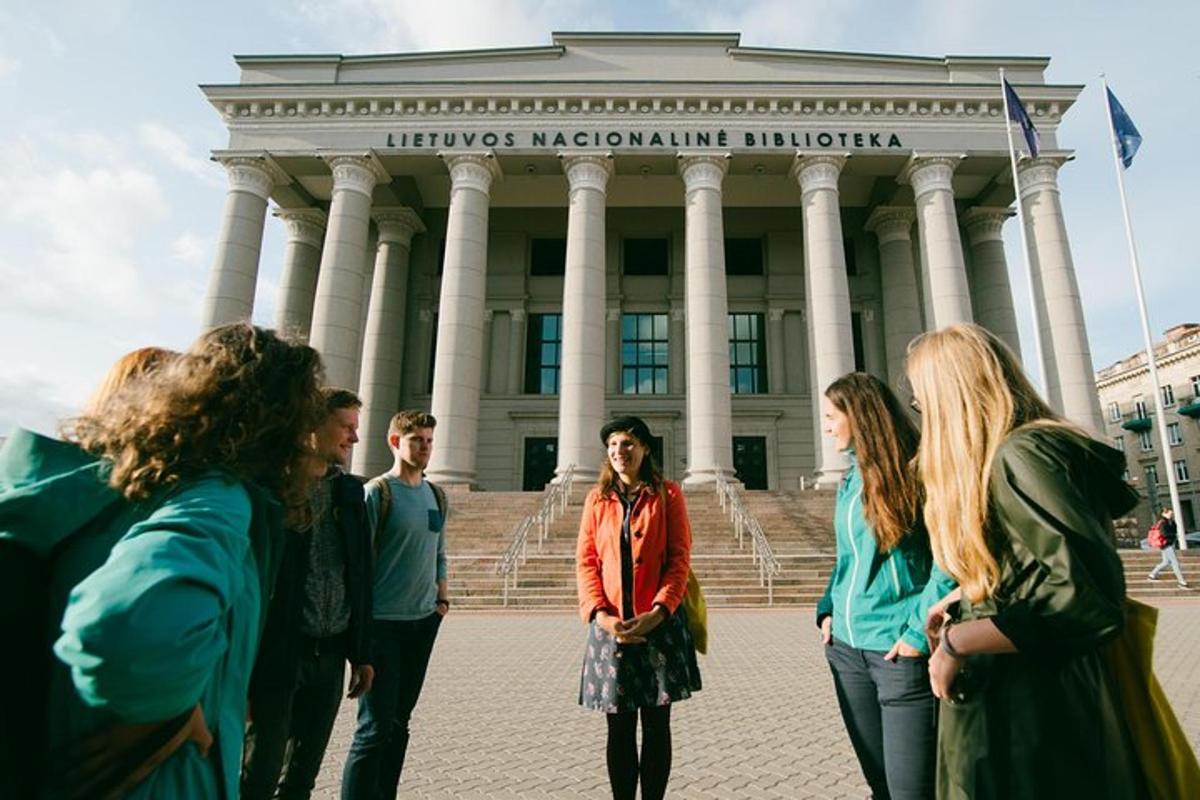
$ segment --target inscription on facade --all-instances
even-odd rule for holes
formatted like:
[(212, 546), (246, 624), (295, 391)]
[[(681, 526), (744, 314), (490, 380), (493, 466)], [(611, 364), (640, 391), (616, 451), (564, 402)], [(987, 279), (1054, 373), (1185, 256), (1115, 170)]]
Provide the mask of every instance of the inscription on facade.
[(772, 149), (900, 149), (904, 147), (898, 133), (876, 131), (782, 130), (752, 130), (719, 128), (710, 130), (597, 129), (558, 130), (487, 130), (477, 131), (447, 130), (409, 131), (387, 134), (385, 147), (395, 149), (477, 147), (513, 149), (588, 147), (655, 149), (703, 148)]

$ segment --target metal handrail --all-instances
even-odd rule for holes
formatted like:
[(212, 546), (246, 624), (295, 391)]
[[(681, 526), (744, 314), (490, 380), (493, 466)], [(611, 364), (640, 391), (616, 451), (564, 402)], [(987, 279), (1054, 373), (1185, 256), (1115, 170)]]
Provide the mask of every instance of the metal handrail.
[(759, 572), (760, 586), (766, 586), (768, 590), (768, 606), (773, 605), (773, 578), (781, 572), (781, 564), (774, 554), (760, 523), (746, 507), (741, 495), (739, 485), (718, 471), (716, 478), (716, 491), (721, 510), (729, 514), (734, 534), (738, 541), (739, 549), (743, 549), (745, 533), (749, 532), (752, 550), (752, 564), (758, 567)]
[(544, 492), (542, 502), (537, 511), (525, 517), (514, 527), (509, 544), (497, 563), (495, 571), (503, 577), (503, 605), (507, 606), (510, 585), (516, 589), (520, 569), (526, 562), (529, 536), (532, 529), (537, 526), (538, 533), (537, 550), (542, 553), (544, 541), (549, 535), (549, 529), (554, 520), (565, 512), (568, 506), (575, 474), (575, 464), (570, 464), (558, 481), (547, 486)]

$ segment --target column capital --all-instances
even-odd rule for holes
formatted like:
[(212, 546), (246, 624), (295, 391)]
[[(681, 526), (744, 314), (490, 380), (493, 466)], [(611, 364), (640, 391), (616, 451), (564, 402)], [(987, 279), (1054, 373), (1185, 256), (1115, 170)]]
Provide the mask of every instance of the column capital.
[(788, 309), (777, 307), (772, 307), (768, 309), (768, 315), (769, 321), (774, 322), (782, 321)]
[(390, 176), (373, 152), (353, 154), (320, 154), (329, 166), (333, 175), (333, 191), (346, 190), (357, 192), (370, 198), (376, 185), (390, 181)]
[(492, 324), (494, 319), (494, 310), (490, 309), (485, 309), (483, 313), (483, 320), (485, 324)]
[(882, 244), (895, 241), (911, 242), (911, 230), (916, 218), (916, 209), (911, 207), (891, 206), (878, 206), (873, 209), (864, 226), (865, 230), (876, 233), (878, 242)]
[(451, 192), (461, 189), (474, 189), (488, 196), (492, 182), (502, 179), (502, 171), (492, 151), (442, 151), (437, 154), (445, 162), (451, 177)]
[(405, 247), (409, 246), (414, 235), (425, 232), (426, 228), (422, 221), (413, 209), (401, 206), (393, 207), (380, 207), (372, 209), (371, 216), (377, 225), (379, 243), (395, 243)]
[(704, 189), (710, 189), (719, 192), (732, 155), (725, 152), (679, 152), (677, 156), (679, 173), (684, 180), (686, 193)]
[(620, 322), (622, 314), (621, 308), (617, 307), (609, 307), (606, 312), (606, 321), (611, 322)]
[(563, 151), (558, 154), (570, 186), (570, 193), (583, 189), (595, 190), (602, 194), (606, 192), (607, 182), (614, 172), (613, 154), (608, 151)]
[(1041, 155), (1036, 158), (1026, 158), (1018, 162), (1018, 177), (1020, 184), (1020, 197), (1024, 199), (1042, 191), (1059, 191), (1057, 176), (1059, 169), (1071, 158), (1067, 156), (1051, 155)]
[(961, 217), (970, 244), (974, 246), (986, 241), (1002, 241), (1002, 227), (1005, 221), (1016, 213), (1012, 209), (1005, 207), (995, 207), (975, 206), (966, 210)]
[(675, 308), (670, 310), (671, 320), (677, 323), (681, 323), (686, 321), (686, 309), (682, 308)]
[(226, 170), (230, 190), (246, 192), (268, 201), (273, 185), (290, 183), (290, 176), (267, 155), (222, 155), (214, 155), (213, 159), (222, 165)]
[(527, 314), (526, 310), (523, 308), (513, 308), (509, 310), (511, 321), (518, 323), (525, 322)]
[(325, 212), (315, 208), (302, 208), (298, 209), (277, 209), (273, 211), (273, 215), (285, 223), (288, 241), (308, 245), (318, 249), (322, 247), (327, 222)]
[(838, 191), (838, 179), (850, 154), (812, 153), (808, 151), (797, 151), (790, 169), (791, 175), (799, 184), (803, 194), (819, 190)]
[(910, 184), (913, 189), (914, 197), (918, 198), (932, 191), (952, 191), (952, 176), (957, 167), (966, 156), (962, 153), (929, 153), (923, 154), (914, 152), (900, 174), (897, 182)]

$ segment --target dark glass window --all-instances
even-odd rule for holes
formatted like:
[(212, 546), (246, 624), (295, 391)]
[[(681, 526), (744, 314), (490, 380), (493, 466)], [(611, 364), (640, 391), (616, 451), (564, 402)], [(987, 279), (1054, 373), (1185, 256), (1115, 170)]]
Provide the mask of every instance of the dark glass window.
[(561, 276), (565, 274), (566, 238), (533, 238), (531, 242), (531, 255), (530, 274), (534, 276)]
[(664, 238), (628, 238), (623, 240), (623, 267), (625, 275), (668, 275), (668, 241)]
[(846, 272), (848, 276), (855, 276), (859, 274), (857, 264), (856, 252), (853, 239), (844, 239), (843, 241)]
[(668, 356), (668, 327), (666, 314), (625, 314), (622, 319), (622, 394), (667, 394)]
[(866, 372), (865, 362), (864, 341), (862, 312), (852, 312), (852, 335), (855, 369), (857, 372)]
[(727, 275), (760, 275), (764, 274), (763, 263), (763, 243), (761, 238), (730, 238), (725, 240), (725, 267)]
[(441, 237), (438, 241), (437, 260), (435, 270), (437, 275), (441, 276), (444, 272), (444, 266), (446, 247), (446, 239)]
[(562, 314), (530, 314), (529, 319), (526, 360), (525, 393), (550, 395), (559, 393), (561, 356), (562, 328)]
[(766, 356), (764, 330), (764, 315), (759, 313), (732, 313), (728, 315), (729, 335), (730, 383), (733, 394), (754, 394), (767, 392)]
[(431, 333), (431, 345), (429, 359), (428, 381), (427, 392), (431, 394), (433, 386), (436, 361), (438, 334), (438, 314), (435, 310), (432, 314), (431, 324), (432, 328)]

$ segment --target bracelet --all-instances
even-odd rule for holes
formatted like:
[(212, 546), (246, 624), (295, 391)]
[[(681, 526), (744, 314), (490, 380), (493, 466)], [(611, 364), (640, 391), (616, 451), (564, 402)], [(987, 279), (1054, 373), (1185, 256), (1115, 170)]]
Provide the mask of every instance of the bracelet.
[(964, 657), (952, 644), (950, 637), (950, 631), (954, 625), (947, 625), (943, 631), (941, 637), (941, 642), (943, 649), (945, 649), (948, 655), (957, 660), (962, 661)]

